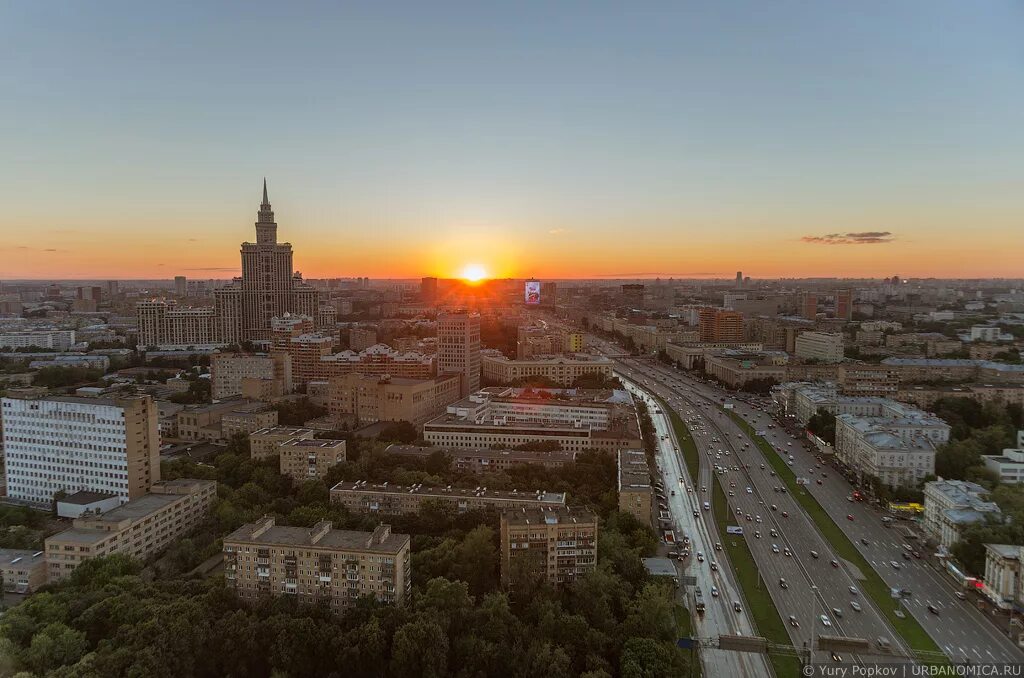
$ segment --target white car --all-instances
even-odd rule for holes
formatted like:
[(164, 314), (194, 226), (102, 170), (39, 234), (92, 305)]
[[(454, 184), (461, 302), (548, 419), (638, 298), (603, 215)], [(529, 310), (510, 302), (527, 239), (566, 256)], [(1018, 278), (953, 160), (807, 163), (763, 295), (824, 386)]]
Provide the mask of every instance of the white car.
[(858, 591), (856, 587), (852, 586), (848, 587), (849, 592), (853, 595), (858, 595)]
[(746, 493), (748, 494), (752, 494), (752, 488), (750, 487), (746, 487)]
[(857, 601), (851, 601), (850, 604), (851, 608), (855, 611), (859, 612), (863, 609)]
[(778, 554), (780, 551), (779, 547), (775, 544), (773, 543), (771, 547), (772, 552), (776, 554)]
[(717, 598), (719, 595), (719, 591), (716, 586), (712, 586), (711, 589), (711, 596)]
[(822, 614), (823, 615), (820, 615), (819, 619), (824, 627), (831, 627), (832, 625), (831, 621), (830, 620), (826, 615)]

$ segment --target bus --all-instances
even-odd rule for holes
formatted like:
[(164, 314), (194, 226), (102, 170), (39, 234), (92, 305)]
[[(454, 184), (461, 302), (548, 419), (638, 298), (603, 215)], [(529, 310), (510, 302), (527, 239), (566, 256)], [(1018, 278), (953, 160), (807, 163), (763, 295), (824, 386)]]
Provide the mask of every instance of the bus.
[(705, 612), (705, 605), (702, 594), (701, 590), (698, 586), (694, 591), (694, 596), (695, 610), (698, 615), (703, 616)]

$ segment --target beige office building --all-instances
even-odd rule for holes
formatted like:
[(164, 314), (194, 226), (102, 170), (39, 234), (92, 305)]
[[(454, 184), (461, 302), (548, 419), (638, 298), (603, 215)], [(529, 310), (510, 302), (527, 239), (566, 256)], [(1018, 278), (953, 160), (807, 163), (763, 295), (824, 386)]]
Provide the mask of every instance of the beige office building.
[(373, 484), (363, 481), (341, 481), (330, 490), (331, 502), (341, 504), (353, 512), (393, 515), (418, 512), (425, 501), (448, 505), (458, 513), (492, 508), (501, 511), (523, 508), (556, 508), (565, 506), (565, 494), (541, 491), (512, 491), (490, 490), (485, 487), (469, 489), (446, 487), (426, 487), (421, 484), (406, 487), (389, 483)]
[(298, 483), (323, 478), (331, 467), (346, 460), (346, 442), (341, 440), (302, 438), (294, 438), (279, 444), (278, 449), (281, 474), (289, 476)]
[(488, 350), (481, 354), (481, 369), (483, 379), (497, 384), (506, 384), (515, 380), (536, 377), (548, 379), (560, 386), (570, 387), (580, 377), (587, 375), (600, 375), (610, 379), (613, 375), (613, 361), (602, 356), (592, 356), (585, 354), (536, 356), (530, 359), (510, 360), (498, 351)]
[(318, 431), (306, 428), (287, 426), (274, 426), (255, 431), (249, 435), (251, 459), (260, 460), (269, 458), (279, 454), (279, 448), (281, 444), (294, 439), (313, 439)]
[(45, 547), (49, 583), (60, 582), (84, 561), (94, 558), (119, 553), (141, 560), (161, 551), (173, 541), (193, 530), (206, 518), (216, 496), (216, 481), (179, 479), (152, 484), (151, 493), (97, 516), (84, 516), (74, 520), (72, 528), (45, 539)]
[(338, 612), (354, 604), (360, 597), (371, 596), (383, 603), (397, 603), (407, 596), (411, 588), (410, 535), (392, 533), (389, 525), (380, 525), (372, 533), (332, 529), (332, 523), (323, 521), (310, 528), (277, 526), (273, 517), (265, 517), (258, 521), (245, 525), (224, 538), (225, 577), (228, 588), (235, 590), (241, 599), (252, 602), (261, 598), (293, 595), (301, 602), (321, 604)]
[(834, 333), (813, 331), (808, 331), (797, 335), (795, 342), (795, 353), (797, 357), (807, 360), (815, 360), (826, 363), (834, 363), (841, 362), (844, 357), (843, 334), (838, 332)]
[(351, 374), (331, 378), (329, 382), (329, 401), (328, 408), (331, 414), (341, 416), (348, 415), (353, 416), (361, 423), (371, 423), (381, 421), (408, 421), (418, 425), (438, 415), (450, 404), (458, 400), (461, 382), (459, 374), (450, 373), (427, 379), (411, 379), (398, 377)]
[(522, 584), (525, 579), (542, 579), (554, 588), (562, 588), (597, 568), (598, 518), (591, 511), (561, 508), (556, 510), (521, 509), (503, 514), (500, 521), (501, 561), (500, 569), (502, 586), (511, 589)]
[(34, 592), (37, 588), (47, 583), (47, 571), (45, 555), (45, 551), (13, 549), (0, 549), (0, 575), (3, 581), (3, 592), (25, 594)]
[(437, 332), (438, 344), (437, 367), (439, 373), (454, 372), (462, 375), (462, 383), (460, 395), (465, 396), (478, 390), (480, 386), (480, 315), (474, 312), (458, 311), (439, 314), (437, 318)]
[[(261, 354), (223, 353), (217, 352), (210, 355), (210, 363), (212, 399), (217, 400), (243, 394), (246, 379), (266, 383), (269, 387), (269, 391), (275, 398), (292, 391), (291, 358), (286, 354)], [(251, 385), (250, 390), (255, 386)]]
[(377, 344), (377, 334), (375, 330), (371, 328), (367, 328), (353, 327), (349, 332), (349, 349), (356, 352), (362, 351), (376, 344)]
[(215, 308), (198, 308), (178, 307), (175, 301), (161, 300), (139, 301), (136, 306), (136, 314), (138, 333), (138, 345), (141, 349), (153, 346), (163, 349), (209, 348), (222, 345)]
[(651, 525), (653, 521), (653, 491), (650, 472), (644, 450), (619, 450), (617, 462), (617, 469), (619, 510), (632, 515), (646, 525)]

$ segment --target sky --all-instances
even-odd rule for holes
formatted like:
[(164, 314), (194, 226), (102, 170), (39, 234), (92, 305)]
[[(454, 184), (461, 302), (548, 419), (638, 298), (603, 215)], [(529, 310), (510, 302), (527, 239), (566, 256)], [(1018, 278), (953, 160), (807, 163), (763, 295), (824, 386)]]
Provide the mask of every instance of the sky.
[(0, 6), (0, 278), (226, 278), (239, 273), (238, 243), (255, 238), (253, 226), (265, 176), (282, 239), (294, 244), (296, 268), (309, 278), (457, 276), (470, 264), (498, 277), (733, 277), (738, 269), (752, 277), (1024, 277), (1024, 3), (1017, 1), (708, 2), (324, 3), (45, 3), (13, 0)]

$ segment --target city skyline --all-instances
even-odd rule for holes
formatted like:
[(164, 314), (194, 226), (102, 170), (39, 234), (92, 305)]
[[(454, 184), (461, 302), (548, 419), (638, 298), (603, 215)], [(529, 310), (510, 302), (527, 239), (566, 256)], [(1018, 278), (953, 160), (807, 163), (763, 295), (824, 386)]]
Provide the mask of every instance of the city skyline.
[[(474, 264), (494, 278), (730, 277), (738, 269), (753, 277), (1019, 277), (1024, 210), (1014, 195), (1024, 176), (1024, 138), (1013, 116), (1024, 104), (1017, 31), (1024, 9), (1009, 2), (967, 7), (956, 3), (875, 4), (854, 10), (798, 5), (662, 8), (630, 11), (612, 6), (502, 9), (469, 6), (324, 9), (316, 24), (262, 4), (239, 16), (225, 8), (182, 9), (182, 20), (168, 25), (151, 8), (65, 9), (55, 15), (26, 2), (0, 10), (0, 32), (9, 48), (9, 66), (0, 76), (10, 104), (0, 114), (9, 162), (0, 167), (0, 193), (4, 200), (3, 279), (79, 279), (230, 278), (238, 273), (237, 243), (248, 237), (255, 186), (267, 174), (300, 271), (308, 278), (369, 276), (375, 278), (455, 277)], [(251, 49), (273, 43), (272, 54)]]

